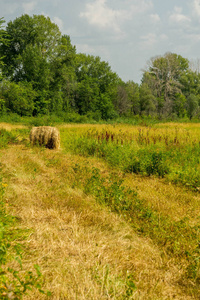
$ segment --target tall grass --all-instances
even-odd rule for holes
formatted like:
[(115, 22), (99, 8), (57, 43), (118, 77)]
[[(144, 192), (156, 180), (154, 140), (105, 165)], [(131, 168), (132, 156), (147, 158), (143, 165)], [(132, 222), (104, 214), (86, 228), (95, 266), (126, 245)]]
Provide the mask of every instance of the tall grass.
[(173, 128), (143, 127), (128, 127), (126, 131), (118, 129), (118, 125), (101, 129), (98, 128), (81, 130), (76, 128), (65, 130), (62, 137), (63, 143), (66, 149), (71, 149), (74, 153), (89, 156), (94, 156), (99, 157), (107, 161), (110, 165), (119, 167), (122, 171), (140, 174), (146, 176), (156, 176), (164, 178), (169, 181), (177, 184), (181, 184), (197, 191), (200, 190), (200, 127), (194, 132), (187, 129), (179, 129), (177, 126)]

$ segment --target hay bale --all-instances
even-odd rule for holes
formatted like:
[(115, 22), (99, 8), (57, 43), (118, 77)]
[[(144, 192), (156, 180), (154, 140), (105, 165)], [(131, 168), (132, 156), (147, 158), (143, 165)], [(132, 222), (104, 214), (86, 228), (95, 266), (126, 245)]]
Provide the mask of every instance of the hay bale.
[(54, 128), (56, 127), (45, 126), (41, 126), (39, 127), (34, 127), (31, 129), (30, 136), (30, 141), (32, 145), (34, 145), (38, 144), (41, 146), (45, 146), (46, 148), (53, 149), (58, 149), (60, 145), (60, 135), (58, 129)]

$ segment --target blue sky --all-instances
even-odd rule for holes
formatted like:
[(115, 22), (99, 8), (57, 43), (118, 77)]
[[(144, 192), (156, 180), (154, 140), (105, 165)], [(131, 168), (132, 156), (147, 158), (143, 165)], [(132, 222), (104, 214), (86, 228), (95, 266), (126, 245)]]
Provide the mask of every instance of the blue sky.
[(16, 0), (0, 0), (0, 17), (4, 17), (5, 21), (7, 22), (26, 13), (30, 15), (37, 14), (42, 14), (50, 17), (52, 21), (58, 25), (62, 33), (70, 35), (72, 44), (76, 45), (77, 51), (101, 57), (102, 60), (108, 61), (112, 69), (125, 81), (131, 80), (140, 83), (142, 75), (142, 69), (144, 69), (149, 59), (157, 55), (162, 55), (167, 52), (171, 52), (179, 54), (188, 59), (195, 61), (200, 58), (200, 0), (170, 0), (166, 1), (162, 0)]

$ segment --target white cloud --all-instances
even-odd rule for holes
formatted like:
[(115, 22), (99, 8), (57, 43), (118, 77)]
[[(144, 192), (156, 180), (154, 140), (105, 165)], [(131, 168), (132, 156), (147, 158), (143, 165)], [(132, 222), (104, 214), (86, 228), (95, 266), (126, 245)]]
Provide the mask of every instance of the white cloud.
[(170, 38), (165, 34), (161, 34), (159, 37), (161, 41), (166, 41)]
[(140, 48), (145, 49), (157, 49), (158, 45), (164, 44), (169, 41), (169, 39), (168, 35), (164, 34), (165, 33), (160, 34), (156, 34), (156, 33), (151, 32), (145, 35), (140, 36)]
[(189, 41), (190, 39), (190, 43), (199, 43), (200, 41), (200, 34), (196, 33), (198, 34), (195, 33), (191, 33), (193, 34), (189, 34), (185, 36)]
[(196, 15), (200, 16), (200, 0), (194, 0), (193, 5), (194, 12)]
[(152, 1), (142, 0), (139, 1), (135, 0), (131, 2), (135, 2), (135, 4), (132, 4), (130, 8), (132, 14), (141, 14), (153, 8), (153, 4)]
[(150, 47), (154, 46), (157, 41), (157, 35), (154, 33), (149, 33), (149, 34), (141, 36), (140, 38), (141, 42), (140, 41), (140, 46), (145, 47)]
[(123, 37), (124, 34), (121, 28), (122, 23), (128, 20), (131, 21), (135, 15), (136, 18), (140, 14), (142, 14), (153, 7), (152, 2), (146, 0), (142, 0), (139, 2), (135, 0), (132, 0), (133, 4), (131, 4), (128, 8), (124, 9), (113, 9), (107, 5), (107, 0), (97, 0), (86, 4), (85, 11), (80, 13), (80, 17), (87, 19), (88, 23), (97, 27), (101, 29), (107, 30), (107, 29), (111, 30), (116, 33), (121, 33)]
[(187, 16), (183, 14), (182, 13), (182, 8), (180, 7), (174, 7), (174, 12), (169, 16), (169, 20), (171, 24), (181, 24), (181, 25), (185, 23), (186, 24), (191, 22), (191, 19)]
[(56, 24), (57, 24), (60, 30), (61, 32), (63, 28), (63, 23), (62, 19), (58, 18), (59, 17), (55, 17), (51, 20)]
[(152, 14), (151, 13), (150, 18), (152, 22), (152, 23), (156, 24), (160, 22), (161, 20), (158, 14)]
[(106, 28), (112, 28), (115, 32), (120, 32), (120, 28), (118, 22), (119, 20), (124, 18), (126, 16), (125, 15), (124, 11), (116, 10), (109, 8), (106, 4), (106, 0), (96, 0), (95, 2), (86, 4), (86, 11), (81, 13), (80, 12), (80, 16), (85, 18), (88, 20), (89, 24), (97, 26), (97, 27), (105, 29)]
[(34, 9), (36, 7), (37, 3), (36, 1), (32, 1), (27, 3), (23, 2), (22, 4), (22, 8), (23, 6), (24, 11), (26, 14), (30, 14)]
[(3, 11), (4, 15), (7, 14), (14, 14), (20, 6), (20, 3), (1, 3), (0, 1), (0, 11)]

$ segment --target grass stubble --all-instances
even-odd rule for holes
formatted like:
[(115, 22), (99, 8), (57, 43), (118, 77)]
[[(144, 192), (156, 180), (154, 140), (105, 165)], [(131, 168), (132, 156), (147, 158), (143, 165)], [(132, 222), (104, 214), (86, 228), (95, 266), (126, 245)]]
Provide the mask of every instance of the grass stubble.
[[(51, 299), (174, 299), (198, 299), (199, 295), (193, 293), (191, 288), (186, 288), (180, 284), (183, 272), (175, 258), (170, 258), (149, 238), (138, 235), (129, 224), (124, 221), (122, 217), (111, 212), (106, 208), (99, 205), (91, 195), (84, 194), (82, 190), (73, 186), (73, 175), (72, 164), (96, 166), (103, 172), (110, 172), (109, 167), (101, 161), (95, 158), (87, 158), (65, 153), (61, 150), (55, 151), (35, 147), (31, 149), (20, 145), (14, 145), (1, 152), (2, 170), (8, 185), (6, 192), (6, 197), (11, 213), (18, 217), (20, 229), (28, 229), (27, 239), (23, 241), (24, 245), (23, 265), (29, 270), (35, 262), (40, 266), (44, 279), (44, 288), (52, 292)], [(190, 217), (191, 223), (196, 223), (199, 212), (199, 198), (197, 194), (182, 188), (168, 184), (156, 178), (144, 178), (140, 176), (126, 174), (126, 184), (137, 190), (139, 197), (143, 198), (163, 214), (168, 214), (177, 221), (183, 215)], [(28, 296), (27, 299), (42, 299), (46, 297), (36, 291)]]

